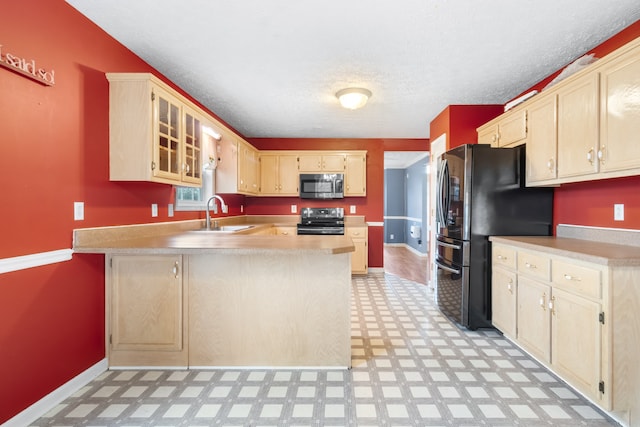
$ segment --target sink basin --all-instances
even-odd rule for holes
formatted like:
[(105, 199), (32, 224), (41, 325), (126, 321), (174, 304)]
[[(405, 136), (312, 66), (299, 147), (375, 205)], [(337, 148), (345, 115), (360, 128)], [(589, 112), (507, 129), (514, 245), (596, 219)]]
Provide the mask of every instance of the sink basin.
[(232, 233), (255, 227), (252, 225), (224, 225), (219, 227), (210, 229), (202, 228), (204, 229), (197, 230), (197, 232), (218, 233)]

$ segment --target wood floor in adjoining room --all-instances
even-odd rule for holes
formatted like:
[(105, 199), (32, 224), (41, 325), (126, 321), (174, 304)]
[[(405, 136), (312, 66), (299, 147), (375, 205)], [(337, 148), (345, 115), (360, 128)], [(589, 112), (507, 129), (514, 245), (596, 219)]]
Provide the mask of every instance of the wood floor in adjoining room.
[(422, 284), (428, 284), (429, 278), (429, 271), (428, 267), (429, 259), (427, 256), (420, 256), (404, 246), (394, 246), (384, 245), (384, 271), (409, 280)]

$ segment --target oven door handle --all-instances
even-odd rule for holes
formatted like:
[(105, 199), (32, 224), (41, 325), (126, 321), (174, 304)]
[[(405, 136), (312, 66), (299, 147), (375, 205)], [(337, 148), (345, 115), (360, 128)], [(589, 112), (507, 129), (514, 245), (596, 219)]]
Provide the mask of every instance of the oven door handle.
[(460, 245), (458, 245), (446, 243), (440, 241), (436, 241), (436, 244), (439, 246), (456, 249), (460, 249), (463, 247)]
[(456, 274), (460, 274), (462, 272), (459, 270), (457, 270), (444, 265), (436, 260), (435, 262), (438, 267), (441, 268), (446, 271)]

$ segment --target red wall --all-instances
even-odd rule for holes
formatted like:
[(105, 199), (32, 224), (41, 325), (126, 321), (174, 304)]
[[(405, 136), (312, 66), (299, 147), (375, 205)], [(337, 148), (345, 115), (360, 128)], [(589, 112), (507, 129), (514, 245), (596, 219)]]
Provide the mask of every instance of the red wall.
[(447, 134), (447, 140), (446, 149), (454, 148), (458, 146), (470, 143), (477, 143), (477, 133), (476, 128), (504, 112), (504, 107), (501, 105), (449, 105), (437, 116), (430, 122), (430, 140), (434, 140), (444, 134)]
[[(0, 259), (72, 247), (72, 229), (79, 228), (202, 218), (202, 213), (176, 212), (175, 218), (167, 218), (167, 206), (174, 198), (171, 186), (149, 183), (109, 182), (108, 175), (108, 84), (104, 72), (152, 72), (161, 78), (160, 74), (105, 33), (62, 0), (23, 0), (2, 3), (0, 33), (3, 56), (9, 53), (37, 62), (38, 67), (55, 70), (55, 86), (48, 87), (0, 67), (0, 170), (5, 181), (0, 228)], [(99, 255), (76, 255), (70, 261), (0, 275), (0, 424), (1, 424), (104, 358), (104, 257)], [(365, 141), (322, 140), (308, 143), (308, 149), (369, 149), (368, 198), (347, 200), (371, 221), (382, 221), (383, 150), (428, 150), (428, 140), (369, 140)], [(229, 215), (239, 215), (242, 203), (247, 207), (247, 213), (288, 213), (289, 201), (277, 199), (270, 200), (231, 195), (225, 199), (230, 205)], [(85, 202), (85, 221), (73, 221), (73, 204), (76, 200)], [(263, 141), (270, 148), (295, 148), (283, 140)], [(382, 254), (372, 250), (371, 266), (382, 266)], [(382, 227), (375, 227), (371, 236), (372, 242), (382, 242)], [(159, 217), (151, 218), (151, 203), (159, 204)]]
[[(608, 227), (631, 229), (640, 229), (640, 197), (637, 192), (640, 187), (640, 176), (562, 185), (554, 191), (554, 229), (556, 224), (572, 224), (589, 226)], [(640, 36), (640, 21), (637, 21), (624, 30), (588, 52), (600, 58)], [(613, 206), (617, 203), (625, 204), (625, 221), (613, 221)], [(558, 71), (522, 93), (535, 89), (540, 90), (562, 70)]]
[[(97, 226), (167, 221), (167, 206), (173, 199), (172, 186), (147, 183), (115, 183), (108, 180), (108, 84), (104, 72), (157, 72), (61, 0), (2, 1), (0, 35), (3, 57), (10, 53), (36, 63), (38, 67), (55, 70), (55, 86), (48, 87), (0, 66), (0, 172), (4, 181), (0, 219), (0, 259), (72, 247), (72, 229)], [(0, 275), (0, 424), (104, 358), (104, 257), (97, 255), (76, 255), (70, 261)], [(73, 221), (73, 201), (85, 201), (85, 221)], [(197, 218), (203, 214), (177, 212), (174, 220)], [(159, 204), (159, 217), (151, 218), (151, 203)], [(239, 203), (231, 203), (231, 214), (239, 214)]]
[[(335, 150), (367, 150), (367, 197), (348, 197), (339, 201), (330, 201), (330, 206), (344, 207), (347, 216), (351, 205), (356, 205), (356, 215), (364, 215), (367, 222), (383, 222), (384, 184), (384, 151), (429, 151), (429, 141), (425, 139), (327, 139), (265, 138), (248, 138), (249, 142), (261, 150), (316, 150), (320, 149)], [(268, 198), (246, 197), (245, 201), (246, 213), (254, 215), (267, 214), (290, 215), (290, 205), (295, 204), (299, 208), (308, 206), (313, 207), (327, 206), (328, 202), (324, 201), (302, 200), (298, 198)], [(369, 227), (369, 245), (368, 249), (369, 261), (369, 267), (378, 268), (383, 266), (383, 227)]]

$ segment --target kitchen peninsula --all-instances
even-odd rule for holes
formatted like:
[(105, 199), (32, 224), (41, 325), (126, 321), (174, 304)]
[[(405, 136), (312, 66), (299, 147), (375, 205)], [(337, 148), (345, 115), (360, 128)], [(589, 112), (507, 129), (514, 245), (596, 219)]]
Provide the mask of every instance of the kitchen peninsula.
[(110, 367), (188, 367), (193, 368), (239, 366), (254, 367), (314, 367), (349, 368), (351, 363), (350, 332), (351, 252), (355, 251), (352, 240), (343, 236), (276, 236), (272, 234), (273, 224), (259, 224), (234, 228), (234, 232), (200, 231), (200, 221), (74, 230), (74, 253), (105, 253), (106, 327), (106, 348)]

